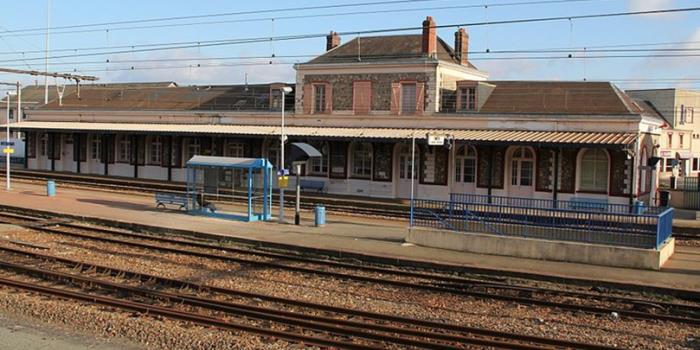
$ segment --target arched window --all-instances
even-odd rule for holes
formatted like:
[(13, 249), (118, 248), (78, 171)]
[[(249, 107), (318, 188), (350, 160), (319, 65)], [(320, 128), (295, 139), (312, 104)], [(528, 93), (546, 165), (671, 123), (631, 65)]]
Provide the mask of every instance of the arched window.
[(526, 147), (518, 147), (513, 153), (511, 167), (511, 185), (516, 186), (532, 186), (533, 180), (534, 157), (532, 151)]
[(608, 176), (609, 178), (608, 157), (606, 151), (602, 149), (586, 149), (581, 157), (580, 176), (579, 189), (584, 191), (607, 192), (608, 188)]
[(351, 169), (353, 177), (362, 178), (371, 178), (372, 170), (372, 145), (369, 143), (354, 143), (351, 152)]
[(476, 153), (473, 147), (466, 145), (464, 145), (457, 150), (455, 157), (455, 181), (459, 183), (474, 183), (476, 179)]
[(646, 168), (648, 165), (648, 159), (647, 154), (646, 147), (641, 149), (639, 180), (640, 178), (638, 193), (645, 193), (649, 191), (647, 187), (650, 182), (647, 178), (648, 171)]

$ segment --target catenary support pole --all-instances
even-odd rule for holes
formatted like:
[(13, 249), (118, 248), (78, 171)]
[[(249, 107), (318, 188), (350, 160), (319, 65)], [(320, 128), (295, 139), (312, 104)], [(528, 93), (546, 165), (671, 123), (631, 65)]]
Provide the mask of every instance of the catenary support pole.
[(297, 162), (296, 167), (296, 194), (295, 215), (295, 225), (300, 225), (300, 182), (301, 164)]
[(410, 217), (409, 226), (413, 228), (414, 222), (414, 189), (415, 183), (414, 185), (415, 179), (415, 147), (416, 143), (415, 136), (415, 132), (412, 136), (412, 146), (411, 151), (412, 149), (411, 162), (411, 179), (410, 202)]
[(11, 190), (10, 175), (10, 155), (9, 151), (10, 147), (10, 126), (9, 128), (10, 120), (10, 98), (11, 96), (9, 92), (7, 95), (6, 107), (7, 105), (6, 122), (6, 144), (5, 148), (6, 160), (6, 190)]

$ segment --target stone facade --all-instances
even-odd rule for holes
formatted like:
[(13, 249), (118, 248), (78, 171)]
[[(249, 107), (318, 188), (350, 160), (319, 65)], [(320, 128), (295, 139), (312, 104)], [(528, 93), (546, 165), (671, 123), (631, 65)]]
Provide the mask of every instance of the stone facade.
[[(428, 91), (430, 85), (435, 83), (431, 80), (431, 75), (423, 73), (410, 73), (390, 74), (310, 74), (304, 76), (304, 84), (319, 82), (329, 83), (332, 87), (333, 111), (352, 111), (353, 107), (353, 82), (358, 81), (372, 81), (372, 111), (391, 111), (392, 84), (401, 81), (414, 81), (426, 83), (425, 90)], [(426, 106), (428, 102), (428, 98), (426, 98)]]

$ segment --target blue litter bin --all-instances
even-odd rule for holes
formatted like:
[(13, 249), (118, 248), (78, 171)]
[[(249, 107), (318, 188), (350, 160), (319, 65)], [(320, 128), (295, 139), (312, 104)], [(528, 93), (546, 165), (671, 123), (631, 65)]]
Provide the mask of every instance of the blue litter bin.
[(634, 214), (640, 215), (641, 214), (644, 212), (644, 204), (642, 201), (636, 200), (633, 203), (633, 208)]
[(56, 191), (55, 182), (54, 180), (48, 180), (47, 183), (47, 196), (52, 197), (56, 195)]
[(320, 205), (316, 205), (314, 210), (315, 216), (315, 227), (324, 226), (326, 222), (325, 215), (326, 214), (325, 207)]

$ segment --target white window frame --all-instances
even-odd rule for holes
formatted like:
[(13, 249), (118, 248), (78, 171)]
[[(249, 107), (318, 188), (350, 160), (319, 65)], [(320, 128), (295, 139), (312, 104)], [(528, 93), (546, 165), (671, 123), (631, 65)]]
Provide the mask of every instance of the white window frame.
[(162, 163), (162, 158), (163, 144), (160, 136), (153, 136), (149, 145), (149, 160), (148, 164), (157, 165)]
[(187, 147), (185, 148), (186, 152), (186, 157), (187, 155), (185, 162), (192, 158), (193, 156), (202, 154), (201, 153), (201, 143), (199, 139), (200, 138), (189, 138), (187, 142)]
[(225, 151), (227, 157), (244, 157), (245, 155), (245, 144), (241, 142), (227, 142)]
[[(534, 186), (535, 178), (534, 179), (535, 167), (535, 160), (534, 151), (528, 147), (520, 146), (515, 149), (511, 157), (511, 186), (530, 187)], [(528, 164), (529, 170), (528, 176), (524, 176), (526, 168), (522, 164)], [(523, 184), (523, 179), (529, 179), (529, 183)], [(529, 153), (529, 157), (525, 155)]]
[[(455, 154), (455, 182), (460, 183), (476, 183), (476, 172), (477, 162), (476, 150), (471, 145), (462, 145)], [(470, 181), (467, 177), (471, 177)], [(469, 173), (466, 172), (469, 168)], [(471, 163), (471, 165), (467, 164)]]
[[(326, 110), (328, 94), (327, 96), (328, 89), (326, 84), (312, 84), (313, 94), (313, 107), (312, 114), (323, 114), (328, 112)], [(319, 96), (319, 90), (322, 90), (321, 99)]]
[(102, 141), (101, 136), (97, 135), (93, 135), (91, 139), (91, 154), (90, 156), (92, 160), (101, 160), (101, 143)]
[[(324, 142), (319, 145), (321, 146), (317, 148), (321, 154), (321, 157), (314, 157), (309, 160), (309, 165), (308, 169), (310, 175), (318, 175), (327, 176), (329, 169), (329, 155), (330, 147), (328, 142)], [(313, 144), (315, 146), (320, 146), (317, 144)]]
[[(412, 115), (416, 114), (417, 108), (417, 101), (416, 103), (418, 91), (416, 82), (401, 82), (400, 85), (400, 115)], [(405, 105), (404, 87), (412, 86), (414, 90), (413, 99), (409, 99), (413, 102), (408, 106)]]
[(44, 133), (40, 136), (39, 141), (39, 155), (43, 157), (47, 157), (48, 155), (48, 134)]
[(118, 140), (117, 162), (122, 163), (126, 163), (130, 162), (131, 158), (131, 142), (130, 137), (126, 136), (121, 136)]
[(371, 179), (372, 174), (373, 148), (371, 143), (367, 142), (358, 142), (353, 144), (351, 155), (351, 174), (353, 178)]
[[(579, 166), (579, 191), (587, 192), (606, 193), (608, 192), (610, 180), (610, 158), (608, 152), (603, 149), (589, 148), (583, 150), (580, 157)], [(584, 171), (593, 171), (591, 178), (593, 182), (591, 183), (584, 183)], [(599, 172), (604, 170), (605, 180), (603, 184), (598, 184)], [(594, 159), (585, 159), (589, 152), (594, 152), (595, 154)], [(603, 166), (604, 163), (604, 169), (600, 169), (599, 167)], [(600, 154), (604, 156), (603, 158), (599, 158)]]

